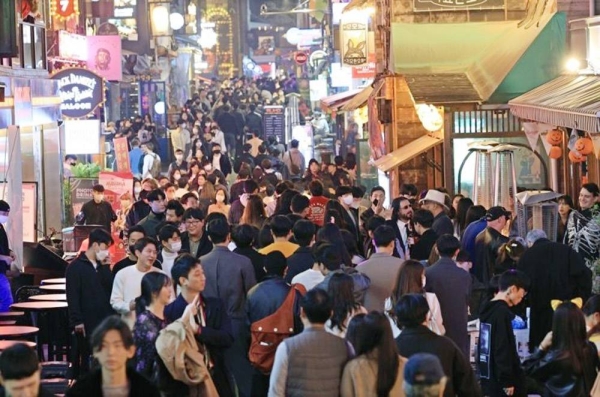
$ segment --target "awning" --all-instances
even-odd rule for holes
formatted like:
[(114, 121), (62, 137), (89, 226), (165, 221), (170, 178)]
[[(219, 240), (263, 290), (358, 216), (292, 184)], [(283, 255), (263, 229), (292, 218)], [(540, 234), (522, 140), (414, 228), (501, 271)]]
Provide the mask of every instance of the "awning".
[(363, 10), (370, 7), (375, 7), (375, 1), (373, 0), (351, 0), (344, 8), (342, 12), (342, 14), (352, 10)]
[(471, 102), (483, 102), (488, 100), (523, 55), (553, 18), (553, 14), (547, 13), (539, 20), (539, 26), (533, 26), (527, 29), (517, 27), (518, 21), (467, 23), (423, 24), (419, 23), (392, 23), (392, 59), (395, 72), (404, 75), (416, 102), (424, 101), (430, 103)]
[(365, 105), (368, 101), (369, 97), (373, 91), (373, 89), (370, 85), (362, 90), (357, 94), (351, 98), (340, 107), (340, 111), (352, 111), (357, 109)]
[(600, 76), (588, 75), (565, 75), (553, 80), (518, 97), (508, 102), (511, 112), (522, 119), (531, 120), (557, 126), (572, 128), (592, 133), (600, 132)]
[(344, 105), (363, 90), (358, 89), (356, 90), (351, 90), (329, 96), (321, 99), (320, 101), (322, 109), (328, 111), (337, 111)]
[(382, 172), (386, 172), (407, 162), (421, 154), (426, 152), (435, 146), (443, 142), (443, 138), (433, 135), (425, 135), (409, 143), (378, 159), (374, 163)]

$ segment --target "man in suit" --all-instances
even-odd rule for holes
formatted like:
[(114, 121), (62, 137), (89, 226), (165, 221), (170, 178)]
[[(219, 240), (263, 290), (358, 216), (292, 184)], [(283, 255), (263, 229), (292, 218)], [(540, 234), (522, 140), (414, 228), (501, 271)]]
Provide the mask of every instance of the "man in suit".
[(414, 227), (416, 232), (420, 237), (411, 249), (411, 259), (419, 260), (420, 261), (428, 259), (438, 237), (435, 231), (431, 228), (434, 220), (433, 214), (429, 211), (421, 209), (415, 212), (413, 218)]
[(245, 306), (248, 292), (256, 283), (254, 268), (249, 258), (229, 251), (228, 246), (230, 242), (230, 228), (226, 220), (220, 219), (215, 219), (208, 224), (207, 229), (208, 236), (214, 247), (210, 253), (200, 258), (206, 277), (206, 287), (203, 295), (208, 298), (218, 298), (224, 302), (227, 313), (231, 319), (234, 338), (234, 345), (225, 352), (225, 362), (235, 377), (241, 396), (250, 396), (252, 376), (252, 369), (247, 358), (247, 347), (246, 342), (249, 337), (247, 333)]
[(394, 250), (396, 236), (393, 228), (387, 225), (381, 225), (373, 232), (376, 251), (367, 261), (363, 262), (356, 267), (358, 271), (368, 276), (371, 282), (366, 292), (364, 302), (364, 307), (369, 311), (383, 311), (384, 307), (385, 299), (391, 295), (398, 272), (404, 261), (392, 255)]
[(358, 247), (359, 243), (359, 224), (358, 211), (350, 206), (354, 203), (354, 198), (352, 192), (352, 188), (348, 186), (340, 186), (336, 188), (335, 196), (338, 200), (345, 211), (341, 214), (349, 230), (355, 238)]
[(396, 243), (394, 256), (404, 259), (410, 258), (410, 248), (411, 244), (410, 235), (412, 232), (412, 221), (414, 212), (410, 202), (406, 197), (398, 197), (393, 200), (391, 205), (392, 211), (391, 220), (385, 222), (393, 228), (396, 234)]
[(435, 264), (426, 269), (426, 283), (425, 288), (427, 292), (435, 293), (439, 301), (447, 337), (453, 340), (467, 358), (469, 356), (469, 340), (467, 330), (469, 297), (472, 283), (470, 275), (456, 265), (454, 259), (460, 250), (460, 244), (457, 238), (452, 235), (444, 234), (437, 239), (436, 248), (440, 258)]

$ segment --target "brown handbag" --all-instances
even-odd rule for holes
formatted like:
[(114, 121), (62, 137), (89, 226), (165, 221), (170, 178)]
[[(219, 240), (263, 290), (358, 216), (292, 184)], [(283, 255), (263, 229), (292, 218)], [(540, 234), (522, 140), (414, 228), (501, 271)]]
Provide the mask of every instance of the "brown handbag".
[(293, 310), (296, 292), (297, 291), (304, 295), (306, 291), (305, 287), (300, 284), (293, 284), (286, 298), (280, 307), (272, 314), (251, 324), (251, 342), (248, 355), (250, 363), (257, 369), (265, 374), (269, 374), (273, 367), (276, 350), (280, 343), (294, 333), (294, 315)]

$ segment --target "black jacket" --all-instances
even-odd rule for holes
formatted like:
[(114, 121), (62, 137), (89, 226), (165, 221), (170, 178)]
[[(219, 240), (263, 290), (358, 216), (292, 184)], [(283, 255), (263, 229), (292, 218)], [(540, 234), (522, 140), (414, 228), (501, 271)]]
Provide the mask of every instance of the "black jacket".
[(240, 255), (244, 256), (250, 259), (252, 263), (254, 270), (256, 278), (257, 283), (260, 283), (266, 277), (265, 266), (264, 259), (265, 261), (266, 256), (260, 253), (251, 247), (243, 248), (237, 247), (233, 252)]
[[(46, 390), (40, 385), (40, 388), (39, 386), (37, 397), (52, 397), (56, 396), (56, 395)], [(5, 397), (7, 396), (6, 391), (4, 388), (5, 387), (0, 386), (0, 397)]]
[(573, 366), (563, 352), (552, 350), (547, 351), (538, 350), (522, 364), (526, 374), (536, 382), (536, 388), (535, 393), (543, 396), (562, 397), (585, 397), (589, 396), (597, 374), (598, 362), (598, 354), (595, 344), (591, 342), (587, 342), (584, 352), (583, 362), (581, 362), (583, 373), (575, 373)]
[(488, 284), (494, 273), (494, 269), (498, 256), (498, 251), (502, 244), (506, 243), (509, 239), (494, 229), (487, 226), (476, 238), (475, 243), (475, 258), (473, 258), (473, 265), (472, 272), (479, 280), (485, 284)]
[(216, 117), (216, 121), (220, 128), (223, 132), (225, 134), (239, 135), (240, 133), (234, 116), (230, 113), (223, 112)]
[(421, 236), (415, 244), (411, 247), (410, 251), (410, 255), (411, 259), (418, 260), (426, 260), (428, 259), (432, 249), (435, 244), (438, 237), (437, 233), (432, 229), (428, 229)]
[(522, 256), (517, 264), (517, 269), (528, 275), (531, 282), (527, 297), (531, 308), (530, 321), (530, 336), (529, 345), (532, 350), (539, 345), (545, 336), (552, 328), (553, 311), (550, 305), (551, 300), (556, 299), (563, 301), (577, 297), (581, 297), (584, 303), (591, 294), (592, 282), (592, 273), (585, 265), (580, 255), (567, 245), (550, 241), (546, 239), (538, 239)]
[(91, 200), (82, 205), (81, 211), (77, 217), (77, 224), (94, 225), (99, 225), (110, 232), (111, 228), (111, 222), (117, 221), (117, 217), (112, 207), (108, 202), (104, 201), (97, 203), (93, 200)]
[(84, 324), (87, 335), (91, 335), (92, 332), (101, 321), (114, 313), (110, 303), (110, 297), (112, 286), (112, 274), (108, 265), (99, 265), (96, 270), (93, 265), (83, 252), (72, 262), (68, 266), (66, 272), (66, 291), (70, 326), (73, 327), (79, 324)]
[[(229, 380), (230, 376), (225, 364), (224, 351), (233, 345), (234, 340), (231, 320), (220, 299), (202, 297), (201, 301), (204, 306), (206, 323), (206, 326), (201, 328), (200, 332), (196, 337), (197, 341), (206, 346), (214, 363), (214, 366), (211, 374), (220, 397), (233, 397), (234, 395)], [(164, 313), (168, 324), (182, 317), (187, 304), (181, 293), (175, 301), (165, 307)]]
[(287, 260), (287, 272), (285, 276), (285, 282), (291, 283), (292, 279), (297, 275), (313, 267), (314, 263), (314, 258), (310, 247), (299, 247)]
[(150, 211), (150, 213), (137, 224), (143, 228), (146, 234), (146, 237), (150, 237), (154, 239), (157, 239), (158, 232), (157, 228), (160, 224), (164, 222), (166, 217), (164, 212), (159, 214), (153, 213), (155, 212)]
[(453, 397), (457, 395), (462, 397), (477, 396), (481, 396), (482, 394), (468, 359), (463, 355), (461, 351), (452, 340), (444, 336), (437, 335), (426, 327), (421, 325), (413, 328), (404, 328), (401, 333), (396, 339), (396, 344), (398, 348), (398, 353), (402, 356), (408, 358), (417, 353), (429, 353), (439, 357), (444, 373), (448, 375), (448, 380), (444, 393), (444, 397)]
[(239, 172), (243, 162), (249, 165), (251, 170), (254, 169), (255, 165), (255, 159), (250, 153), (244, 152), (237, 157), (235, 161), (234, 168), (235, 173), (239, 173)]
[[(101, 369), (96, 369), (78, 380), (66, 393), (66, 397), (103, 397), (102, 386), (102, 376)], [(129, 397), (136, 397), (141, 396), (148, 397), (160, 397), (160, 393), (157, 388), (153, 385), (142, 375), (137, 373), (134, 369), (127, 368), (127, 376), (130, 388)]]
[(127, 229), (135, 225), (149, 214), (151, 209), (149, 205), (141, 199), (133, 204), (131, 209), (127, 215), (126, 219), (126, 223)]
[[(231, 162), (230, 161), (227, 153), (222, 153), (219, 160), (220, 167), (220, 171), (222, 172), (225, 177), (230, 174), (231, 174), (232, 170)], [(212, 152), (210, 156), (209, 155), (209, 160), (212, 165), (213, 159), (213, 157)]]
[(432, 227), (433, 230), (440, 236), (444, 234), (448, 234), (452, 235), (454, 232), (454, 227), (450, 218), (443, 212), (434, 217), (434, 221)]
[(249, 113), (246, 117), (246, 126), (250, 130), (257, 130), (258, 132), (258, 137), (262, 136), (263, 132), (263, 126), (262, 117), (259, 115), (255, 113)]
[[(502, 300), (495, 300), (487, 303), (483, 308), (480, 315), (481, 325), (478, 346), (478, 361), (479, 371), (482, 375), (481, 383), (485, 394), (491, 396), (505, 396), (502, 388), (515, 387), (514, 396), (526, 396), (525, 383), (525, 378), (517, 351), (516, 342), (511, 323), (514, 317), (507, 303)], [(489, 377), (483, 376), (485, 372), (489, 373)], [(484, 331), (489, 328), (489, 333)]]
[(213, 247), (212, 242), (208, 239), (208, 235), (205, 231), (202, 236), (199, 244), (198, 249), (195, 253), (190, 251), (190, 242), (188, 232), (181, 233), (181, 239), (182, 245), (181, 252), (189, 253), (199, 259), (203, 255), (204, 255), (212, 251)]

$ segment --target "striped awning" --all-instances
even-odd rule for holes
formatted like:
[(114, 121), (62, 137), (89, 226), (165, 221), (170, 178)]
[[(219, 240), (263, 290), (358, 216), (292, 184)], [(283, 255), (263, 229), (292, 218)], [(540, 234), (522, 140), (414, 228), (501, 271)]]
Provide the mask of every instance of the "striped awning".
[(590, 75), (564, 75), (538, 87), (510, 101), (509, 105), (512, 113), (523, 119), (546, 123), (552, 125), (576, 129), (592, 133), (600, 132), (600, 76)]

